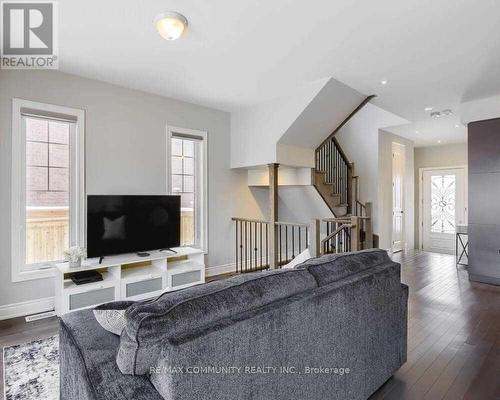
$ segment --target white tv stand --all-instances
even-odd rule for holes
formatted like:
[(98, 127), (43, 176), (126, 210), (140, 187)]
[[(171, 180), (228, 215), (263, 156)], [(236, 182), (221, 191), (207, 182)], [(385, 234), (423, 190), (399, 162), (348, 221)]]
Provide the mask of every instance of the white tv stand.
[[(149, 256), (143, 257), (136, 254), (127, 254), (105, 257), (99, 265), (99, 258), (94, 258), (83, 261), (81, 268), (71, 268), (68, 263), (55, 264), (55, 311), (58, 316), (74, 311), (95, 306), (106, 302), (118, 300), (141, 300), (155, 297), (166, 291), (176, 290), (206, 282), (205, 275), (204, 254), (202, 250), (186, 247), (180, 248), (173, 248), (177, 253), (167, 251), (148, 251)], [(70, 278), (72, 273), (97, 269), (103, 277), (102, 281), (79, 285), (75, 284)]]

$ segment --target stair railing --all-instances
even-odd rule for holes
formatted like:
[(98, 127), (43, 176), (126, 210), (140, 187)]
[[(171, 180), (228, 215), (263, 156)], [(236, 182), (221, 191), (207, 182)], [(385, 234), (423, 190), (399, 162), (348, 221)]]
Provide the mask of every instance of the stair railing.
[(326, 174), (326, 182), (332, 184), (333, 188), (333, 193), (340, 195), (340, 204), (347, 206), (347, 212), (352, 213), (354, 209), (354, 200), (352, 194), (352, 167), (342, 149), (335, 138), (335, 135), (364, 107), (377, 95), (370, 95), (365, 98), (335, 129), (319, 146), (316, 150), (315, 156), (316, 170)]
[(275, 225), (278, 230), (278, 266), (280, 267), (288, 263), (304, 250), (309, 247), (309, 225), (307, 224), (286, 222), (276, 222)]
[(332, 193), (340, 195), (340, 203), (349, 207), (351, 203), (351, 166), (346, 156), (335, 138), (332, 137), (322, 144), (315, 152), (316, 160), (316, 170), (325, 174), (326, 182), (327, 183), (332, 185)]
[(327, 225), (335, 227), (336, 228), (323, 239), (322, 238), (320, 247), (322, 255), (323, 254), (342, 253), (351, 251), (351, 239), (353, 226), (350, 222), (342, 221), (336, 222), (328, 221)]
[(277, 255), (277, 267), (279, 268), (289, 262), (304, 250), (309, 247), (309, 224), (286, 222), (275, 222), (274, 224), (277, 230), (277, 237), (276, 248), (272, 250), (270, 242), (271, 222), (267, 221), (233, 217), (232, 219), (235, 223), (235, 269), (237, 273), (255, 272), (265, 270), (270, 268), (270, 261), (273, 253)]

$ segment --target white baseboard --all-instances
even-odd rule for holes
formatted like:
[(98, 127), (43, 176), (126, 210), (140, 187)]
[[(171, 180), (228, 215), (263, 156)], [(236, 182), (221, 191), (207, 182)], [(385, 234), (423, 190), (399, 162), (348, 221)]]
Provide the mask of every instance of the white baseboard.
[(215, 266), (210, 266), (206, 268), (206, 276), (208, 277), (222, 274), (234, 272), (236, 271), (236, 265), (235, 263), (232, 263), (223, 265)]
[(4, 305), (0, 306), (0, 320), (2, 320), (19, 317), (54, 310), (54, 297), (49, 297), (47, 298), (38, 299), (12, 304)]

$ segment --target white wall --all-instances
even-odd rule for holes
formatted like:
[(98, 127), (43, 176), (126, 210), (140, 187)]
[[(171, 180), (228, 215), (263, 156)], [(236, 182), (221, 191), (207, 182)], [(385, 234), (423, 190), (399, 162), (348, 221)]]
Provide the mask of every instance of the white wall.
[(360, 200), (364, 202), (372, 202), (374, 218), (373, 223), (374, 229), (374, 233), (380, 235), (379, 200), (379, 129), (389, 126), (402, 124), (407, 121), (370, 103), (368, 104), (345, 125), (336, 136), (349, 161), (354, 163), (355, 174), (360, 176)]
[(231, 167), (252, 167), (276, 162), (290, 166), (305, 167), (312, 167), (314, 163), (314, 151), (329, 134), (355, 109), (363, 99), (363, 95), (346, 85), (332, 78), (326, 78), (306, 84), (297, 90), (272, 101), (241, 109), (231, 114)]
[(415, 193), (414, 201), (415, 219), (415, 247), (419, 249), (419, 228), (418, 224), (419, 218), (419, 206), (418, 204), (420, 195), (419, 190), (419, 172), (420, 168), (437, 167), (449, 167), (466, 165), (468, 164), (467, 155), (467, 143), (460, 143), (458, 144), (454, 144), (415, 148), (415, 167), (414, 171)]
[[(280, 166), (278, 176), (278, 186), (308, 186), (312, 185), (312, 172), (310, 168), (288, 168), (284, 166)], [(262, 186), (269, 187), (269, 172), (267, 168), (248, 169), (248, 186)]]
[(88, 194), (166, 194), (166, 124), (208, 131), (209, 195), (209, 253), (207, 262), (209, 266), (217, 266), (233, 262), (233, 236), (231, 216), (255, 217), (261, 215), (260, 206), (248, 188), (246, 172), (230, 170), (230, 118), (228, 113), (186, 103), (54, 71), (12, 71), (0, 70), (0, 197), (0, 305), (15, 303), (53, 296), (52, 279), (11, 283), (11, 224), (10, 220), (11, 198), (11, 117), (13, 97), (83, 109), (86, 113), (86, 185)]
[(378, 169), (379, 173), (378, 180), (379, 199), (378, 214), (380, 225), (379, 223), (380, 248), (388, 250), (392, 248), (392, 236), (393, 220), (392, 216), (393, 208), (392, 175), (393, 177), (392, 164), (392, 144), (397, 143), (404, 146), (405, 169), (404, 176), (403, 192), (404, 214), (404, 247), (414, 249), (414, 227), (415, 223), (414, 216), (414, 144), (412, 141), (397, 135), (384, 131), (380, 131), (379, 136), (379, 165)]
[(460, 104), (460, 118), (462, 124), (466, 125), (471, 122), (480, 121), (497, 118), (500, 114), (500, 95), (471, 101)]
[(276, 144), (281, 137), (298, 117), (326, 83), (328, 79), (324, 79), (305, 86), (290, 95), (250, 107), (245, 107), (231, 114), (231, 167), (235, 168), (244, 167), (251, 167), (278, 162)]

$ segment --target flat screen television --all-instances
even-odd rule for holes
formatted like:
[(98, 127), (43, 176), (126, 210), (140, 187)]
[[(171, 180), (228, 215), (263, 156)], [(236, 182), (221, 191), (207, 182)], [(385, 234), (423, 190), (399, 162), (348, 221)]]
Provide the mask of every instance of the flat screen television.
[(89, 195), (87, 199), (87, 251), (88, 257), (100, 257), (110, 255), (155, 250), (180, 246), (180, 215), (181, 211), (180, 196), (156, 195)]

